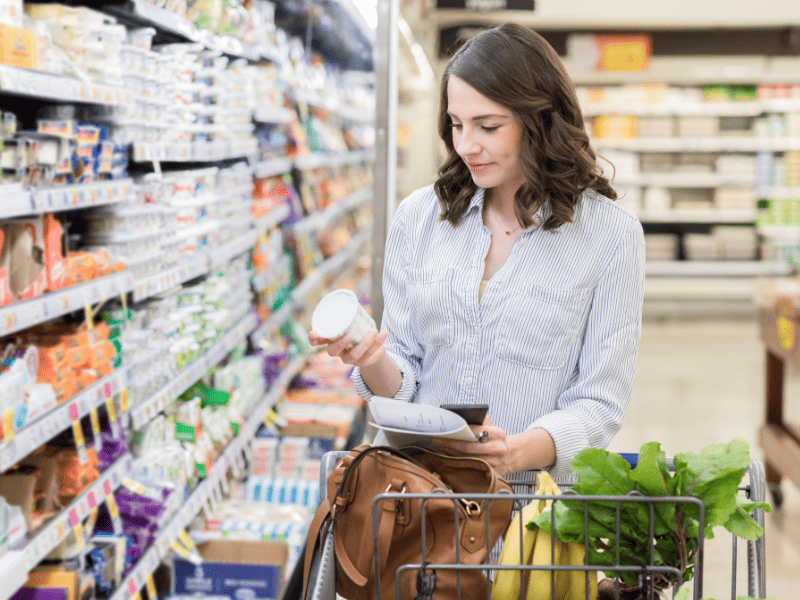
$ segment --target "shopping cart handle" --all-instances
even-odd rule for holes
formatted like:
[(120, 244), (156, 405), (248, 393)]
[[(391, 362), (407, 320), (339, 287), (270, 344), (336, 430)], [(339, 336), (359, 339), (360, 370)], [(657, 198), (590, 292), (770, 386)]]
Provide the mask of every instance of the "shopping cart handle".
[(630, 464), (632, 468), (636, 467), (638, 463), (639, 455), (638, 453), (620, 453), (618, 454)]

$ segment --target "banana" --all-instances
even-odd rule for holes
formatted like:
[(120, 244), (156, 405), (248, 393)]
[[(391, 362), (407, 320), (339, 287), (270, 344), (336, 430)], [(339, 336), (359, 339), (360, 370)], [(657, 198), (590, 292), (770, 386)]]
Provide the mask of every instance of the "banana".
[[(528, 564), (533, 550), (538, 530), (528, 530), (525, 526), (529, 521), (536, 518), (540, 512), (540, 501), (532, 501), (516, 514), (507, 531), (499, 560), (499, 565), (520, 565), (520, 549), (522, 549), (522, 564)], [(518, 600), (520, 596), (521, 584), (520, 574), (524, 572), (514, 570), (498, 570), (492, 586), (491, 600)], [(522, 524), (522, 537), (520, 537), (520, 520)]]
[[(543, 570), (531, 570), (529, 576), (526, 595), (526, 600), (562, 600), (566, 597), (568, 580), (563, 576), (563, 572)], [(561, 565), (563, 544), (557, 539), (552, 540), (553, 544), (551, 555), (551, 534), (539, 529), (533, 553), (531, 564), (539, 566), (554, 565)], [(551, 593), (551, 577), (555, 577), (555, 597)]]
[[(597, 600), (598, 592), (597, 572), (589, 571), (588, 576), (589, 582), (588, 595), (586, 592), (585, 571), (570, 571), (566, 572), (569, 576), (568, 592), (566, 596), (566, 600)], [(583, 544), (573, 543), (567, 543), (565, 549), (568, 553), (567, 564), (575, 566), (582, 566), (584, 563), (585, 550)]]

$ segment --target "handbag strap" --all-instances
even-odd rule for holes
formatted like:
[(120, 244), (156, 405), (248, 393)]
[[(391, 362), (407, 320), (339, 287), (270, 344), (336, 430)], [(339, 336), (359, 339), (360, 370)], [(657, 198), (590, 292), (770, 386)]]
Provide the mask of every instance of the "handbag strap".
[[(303, 593), (302, 598), (306, 598), (312, 560), (317, 542), (319, 541), (321, 550), (324, 550), (325, 540), (329, 531), (329, 526), (330, 504), (327, 497), (317, 509), (313, 518), (309, 526), (309, 530), (306, 545), (304, 560)], [(320, 530), (324, 523), (323, 539), (319, 540)]]

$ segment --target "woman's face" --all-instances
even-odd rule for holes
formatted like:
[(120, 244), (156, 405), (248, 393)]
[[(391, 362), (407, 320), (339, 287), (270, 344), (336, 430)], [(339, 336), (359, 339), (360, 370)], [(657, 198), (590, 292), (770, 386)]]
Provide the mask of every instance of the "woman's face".
[(451, 118), (453, 146), (468, 167), (476, 185), (482, 188), (500, 188), (500, 193), (508, 193), (511, 197), (524, 180), (519, 160), (522, 135), (522, 124), (511, 110), (485, 97), (463, 80), (451, 75), (447, 86), (448, 112)]

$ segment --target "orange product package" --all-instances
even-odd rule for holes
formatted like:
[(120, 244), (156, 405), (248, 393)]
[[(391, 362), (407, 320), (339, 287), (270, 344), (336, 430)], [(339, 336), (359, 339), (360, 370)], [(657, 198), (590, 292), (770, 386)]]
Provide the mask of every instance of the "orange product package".
[(97, 467), (98, 457), (94, 449), (86, 448), (87, 460), (87, 465), (82, 464), (77, 450), (70, 449), (62, 451), (59, 456), (59, 496), (63, 503), (68, 502), (83, 491), (89, 485), (100, 476)]
[(66, 361), (70, 368), (75, 369), (80, 369), (90, 365), (90, 348), (87, 344), (86, 346), (80, 346), (68, 347), (66, 355)]
[(77, 284), (95, 279), (99, 276), (99, 267), (97, 257), (91, 253), (80, 251), (68, 252), (69, 271), (75, 278)]
[(90, 350), (90, 358), (89, 367), (93, 369), (97, 369), (110, 362), (116, 353), (116, 349), (110, 341), (106, 340), (99, 340)]
[(67, 286), (69, 272), (67, 259), (63, 251), (63, 245), (62, 241), (63, 229), (59, 221), (51, 213), (44, 215), (44, 245), (45, 261), (47, 284), (47, 290), (52, 291), (62, 289)]
[(5, 243), (6, 237), (4, 229), (0, 226), (0, 306), (5, 306), (13, 301), (13, 296), (10, 287), (9, 273), (10, 259), (10, 253), (8, 245)]

